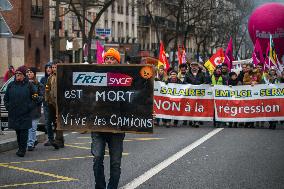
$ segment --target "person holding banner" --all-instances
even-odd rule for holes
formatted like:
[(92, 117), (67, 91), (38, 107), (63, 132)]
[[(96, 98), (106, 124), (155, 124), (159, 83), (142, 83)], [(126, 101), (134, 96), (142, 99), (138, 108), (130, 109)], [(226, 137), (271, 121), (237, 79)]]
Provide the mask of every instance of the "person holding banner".
[[(125, 137), (125, 133), (114, 133), (96, 132), (92, 132), (91, 135), (92, 139), (91, 148), (91, 152), (94, 157), (93, 162), (93, 168), (95, 179), (95, 189), (106, 189), (106, 184), (104, 170), (104, 163), (103, 165), (104, 160), (105, 150), (106, 144), (108, 144), (110, 159), (110, 175), (109, 182), (107, 188), (110, 189), (117, 189), (120, 178), (121, 170), (121, 163), (123, 148), (123, 141)], [(120, 55), (118, 51), (111, 47), (104, 55), (104, 64), (120, 64)]]
[[(249, 85), (253, 86), (257, 84), (260, 84), (261, 82), (261, 77), (262, 77), (260, 73), (259, 74), (258, 70), (253, 67), (253, 64), (247, 64), (247, 73), (244, 74), (243, 83), (243, 85)], [(247, 127), (254, 128), (254, 123), (252, 122), (247, 122), (244, 127)]]
[[(178, 80), (177, 74), (178, 76), (178, 72), (174, 70), (171, 70), (169, 74), (170, 76), (166, 82), (165, 82), (166, 84), (171, 83), (182, 84), (182, 82), (179, 78)], [(169, 119), (165, 119), (166, 126), (168, 129), (171, 125), (170, 124), (171, 120)], [(178, 121), (179, 120), (173, 120), (174, 124), (171, 126), (176, 127), (177, 127)]]
[[(280, 80), (277, 74), (276, 68), (273, 66), (268, 70), (268, 74), (266, 76), (266, 80), (265, 78), (266, 84), (279, 84), (280, 82)], [(276, 128), (277, 121), (269, 121), (269, 129), (275, 130)]]
[[(186, 75), (184, 82), (185, 84), (200, 85), (206, 83), (206, 79), (205, 74), (202, 70), (204, 69), (196, 62), (191, 62), (190, 64), (190, 68), (187, 74)], [(192, 121), (192, 126), (198, 128), (200, 124), (200, 122), (196, 121)]]

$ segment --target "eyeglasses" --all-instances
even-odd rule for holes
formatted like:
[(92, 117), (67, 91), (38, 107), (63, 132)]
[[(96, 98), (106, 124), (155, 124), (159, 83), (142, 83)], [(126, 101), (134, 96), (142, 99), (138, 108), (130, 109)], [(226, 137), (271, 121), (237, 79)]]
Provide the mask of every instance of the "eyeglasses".
[(116, 59), (113, 57), (107, 57), (106, 56), (105, 61), (109, 60), (114, 61)]

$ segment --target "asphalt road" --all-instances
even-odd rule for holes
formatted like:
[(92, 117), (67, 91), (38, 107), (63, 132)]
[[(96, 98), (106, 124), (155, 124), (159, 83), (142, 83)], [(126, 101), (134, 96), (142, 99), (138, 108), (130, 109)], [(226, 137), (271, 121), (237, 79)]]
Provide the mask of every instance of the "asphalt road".
[[(124, 146), (124, 152), (122, 164), (122, 171), (120, 183), (120, 188), (130, 183), (136, 183), (132, 181), (139, 176), (138, 189), (176, 189), (199, 188), (203, 189), (208, 188), (227, 188), (233, 189), (244, 188), (257, 189), (261, 188), (278, 189), (284, 188), (284, 127), (274, 130), (260, 129), (228, 128), (217, 130), (209, 126), (203, 126), (199, 128), (163, 128), (159, 127), (155, 129), (155, 134), (149, 135), (141, 135), (127, 134)], [(90, 134), (81, 134), (68, 132), (65, 137), (66, 145), (65, 149), (55, 150), (51, 147), (44, 147), (41, 143), (37, 146), (36, 150), (32, 152), (28, 152), (24, 158), (20, 158), (15, 155), (16, 150), (11, 151), (0, 154), (0, 188), (10, 188), (33, 189), (37, 188), (46, 189), (56, 188), (57, 189), (85, 189), (94, 188), (94, 179), (92, 169), (92, 157), (90, 151)], [(182, 156), (177, 158), (166, 166), (162, 162), (170, 158), (195, 142), (205, 139)], [(109, 172), (109, 156), (105, 157), (105, 173), (108, 178)], [(163, 167), (153, 175), (148, 175), (153, 173), (151, 169), (159, 164)], [(211, 138), (204, 139), (204, 136), (215, 131)]]

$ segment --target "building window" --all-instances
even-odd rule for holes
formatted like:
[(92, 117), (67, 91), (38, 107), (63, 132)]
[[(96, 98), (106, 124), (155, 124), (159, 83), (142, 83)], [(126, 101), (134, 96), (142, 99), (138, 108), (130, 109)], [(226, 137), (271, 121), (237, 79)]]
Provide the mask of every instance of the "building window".
[(134, 0), (132, 0), (132, 16), (135, 16), (135, 11), (134, 2), (135, 4)]
[(45, 43), (47, 42), (46, 39), (46, 35), (44, 33), (43, 42), (44, 47), (45, 49), (47, 44)]
[(130, 1), (126, 0), (126, 15), (129, 15), (129, 2)]
[(35, 65), (37, 68), (40, 67), (40, 58), (41, 60), (40, 53), (40, 49), (38, 48), (36, 48), (35, 55)]
[(31, 34), (28, 34), (28, 47), (31, 48)]
[(32, 0), (31, 15), (32, 16), (43, 17), (43, 0)]
[(115, 13), (115, 2), (114, 2), (111, 7), (111, 12), (114, 13)]

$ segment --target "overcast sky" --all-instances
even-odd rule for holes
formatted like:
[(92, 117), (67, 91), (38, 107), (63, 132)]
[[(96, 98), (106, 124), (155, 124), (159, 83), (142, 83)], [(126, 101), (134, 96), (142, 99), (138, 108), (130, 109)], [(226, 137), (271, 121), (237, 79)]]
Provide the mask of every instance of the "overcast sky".
[(279, 2), (284, 4), (284, 0), (254, 0), (256, 5), (257, 6), (258, 6), (265, 3), (272, 2)]

